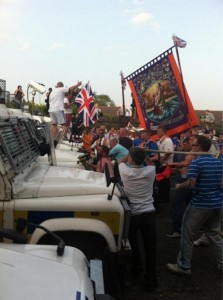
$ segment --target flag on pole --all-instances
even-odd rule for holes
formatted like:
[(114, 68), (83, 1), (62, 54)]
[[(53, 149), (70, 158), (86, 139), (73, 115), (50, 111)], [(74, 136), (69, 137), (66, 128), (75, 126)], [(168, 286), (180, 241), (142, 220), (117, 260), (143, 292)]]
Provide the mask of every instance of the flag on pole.
[(97, 109), (94, 102), (93, 95), (89, 81), (81, 90), (80, 92), (75, 99), (75, 103), (77, 106), (79, 115), (82, 119), (85, 127), (89, 127), (90, 126), (96, 122), (98, 118)]
[(173, 35), (172, 38), (175, 46), (181, 48), (185, 48), (187, 44), (187, 42), (180, 38), (175, 35)]
[(126, 79), (125, 79), (122, 71), (120, 72), (121, 80), (122, 90), (125, 90), (126, 86)]

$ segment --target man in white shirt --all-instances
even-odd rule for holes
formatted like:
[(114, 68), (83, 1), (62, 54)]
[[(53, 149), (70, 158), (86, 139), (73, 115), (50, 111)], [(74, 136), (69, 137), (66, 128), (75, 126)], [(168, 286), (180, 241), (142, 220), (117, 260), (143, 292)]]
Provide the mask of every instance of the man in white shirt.
[(123, 182), (124, 190), (129, 199), (131, 211), (131, 216), (129, 234), (129, 241), (132, 248), (133, 255), (132, 259), (133, 267), (133, 285), (139, 280), (142, 273), (142, 261), (140, 258), (140, 254), (138, 240), (138, 232), (140, 232), (143, 240), (144, 252), (146, 257), (145, 283), (145, 289), (151, 292), (157, 287), (156, 266), (156, 235), (155, 212), (153, 194), (153, 185), (155, 178), (155, 167), (146, 155), (146, 153), (142, 148), (136, 147), (132, 147), (129, 151), (129, 155), (123, 158), (119, 163), (119, 170), (122, 181)]
[(62, 125), (64, 131), (64, 126), (66, 122), (64, 114), (64, 99), (66, 94), (73, 91), (83, 83), (79, 81), (78, 80), (77, 84), (70, 87), (64, 87), (64, 85), (62, 82), (58, 82), (55, 89), (51, 92), (49, 100), (49, 112), (51, 120), (51, 125), (52, 125), (51, 129), (51, 133), (54, 139), (56, 139), (58, 131), (57, 124)]
[[(173, 162), (173, 156), (175, 155), (167, 152), (173, 152), (174, 150), (174, 145), (170, 137), (168, 136), (167, 136), (165, 127), (161, 126), (159, 126), (157, 131), (157, 135), (159, 139), (157, 142), (158, 149), (162, 151), (166, 151), (164, 153), (160, 153), (160, 163), (161, 171), (163, 171), (164, 170), (166, 165)], [(170, 184), (170, 178), (166, 178), (162, 180), (157, 182), (158, 188), (158, 201), (161, 202), (167, 202), (170, 200), (169, 197), (171, 185)]]
[(206, 110), (205, 113), (205, 122), (209, 124), (211, 124), (215, 122), (215, 118), (213, 114), (214, 113), (212, 113), (208, 110)]

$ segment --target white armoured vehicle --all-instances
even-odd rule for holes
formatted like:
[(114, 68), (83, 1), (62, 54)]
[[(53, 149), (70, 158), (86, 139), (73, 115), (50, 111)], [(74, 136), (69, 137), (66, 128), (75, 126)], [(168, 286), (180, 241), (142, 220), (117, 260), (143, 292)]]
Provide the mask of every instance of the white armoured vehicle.
[[(43, 226), (49, 231), (54, 233), (64, 240), (65, 245), (75, 247), (81, 250), (89, 261), (93, 259), (100, 259), (103, 264), (103, 274), (105, 286), (105, 293), (116, 294), (119, 288), (119, 278), (120, 272), (124, 267), (131, 252), (129, 248), (127, 239), (130, 214), (130, 210), (121, 186), (117, 183), (109, 187), (110, 182), (106, 181), (105, 174), (84, 170), (78, 162), (78, 153), (70, 151), (70, 147), (64, 145), (55, 150), (49, 134), (49, 124), (44, 124), (37, 126), (32, 116), (17, 110), (10, 110), (0, 103), (0, 217), (1, 227), (9, 229), (16, 229), (16, 220), (25, 219), (28, 223), (27, 229), (23, 230), (29, 244), (55, 244), (55, 239), (39, 228), (35, 228), (32, 223)], [(112, 182), (116, 181), (114, 177)]]

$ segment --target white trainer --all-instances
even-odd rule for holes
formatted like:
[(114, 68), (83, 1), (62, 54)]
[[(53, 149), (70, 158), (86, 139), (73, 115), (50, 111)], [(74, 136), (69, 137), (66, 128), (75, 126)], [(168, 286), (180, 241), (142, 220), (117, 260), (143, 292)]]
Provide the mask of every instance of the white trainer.
[(200, 235), (200, 238), (193, 242), (193, 245), (198, 247), (201, 246), (209, 246), (210, 244), (209, 240), (206, 234), (205, 233), (202, 233), (201, 237)]
[(180, 267), (176, 264), (172, 264), (168, 263), (166, 266), (168, 270), (174, 273), (182, 274), (187, 275), (191, 275), (191, 269), (184, 269)]

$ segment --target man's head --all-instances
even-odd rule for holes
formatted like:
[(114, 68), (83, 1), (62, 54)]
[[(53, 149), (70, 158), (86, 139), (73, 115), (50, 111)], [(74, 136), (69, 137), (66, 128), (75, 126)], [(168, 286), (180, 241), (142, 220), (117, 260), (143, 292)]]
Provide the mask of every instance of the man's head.
[(61, 87), (65, 86), (64, 85), (62, 82), (58, 82), (56, 86), (56, 88)]
[(105, 132), (107, 132), (107, 129), (105, 125), (101, 125), (100, 127), (100, 131), (101, 130)]
[(74, 97), (73, 96), (72, 92), (68, 92), (66, 95), (66, 97), (69, 101), (70, 100)]
[(208, 152), (210, 149), (211, 145), (211, 141), (208, 137), (201, 135), (199, 135), (195, 137), (193, 142), (192, 145), (192, 151), (198, 152), (201, 151)]
[(190, 151), (191, 149), (191, 147), (190, 138), (187, 137), (183, 139), (181, 145), (181, 150), (186, 151)]
[(157, 130), (157, 135), (160, 139), (162, 137), (166, 134), (166, 130), (164, 126), (159, 126)]
[(101, 128), (99, 128), (98, 133), (99, 138), (103, 138), (105, 133), (105, 131)]
[(145, 130), (141, 131), (141, 138), (144, 139), (142, 140), (146, 142), (150, 140), (150, 138), (151, 134), (149, 130)]
[(132, 165), (142, 165), (146, 157), (145, 151), (141, 148), (137, 147), (133, 147), (129, 149), (128, 163)]
[(110, 149), (111, 149), (117, 145), (118, 143), (118, 139), (116, 138), (112, 138), (112, 140), (111, 138), (109, 143), (110, 145)]
[(128, 130), (125, 128), (120, 128), (119, 132), (119, 136), (122, 137), (127, 137), (128, 135)]

